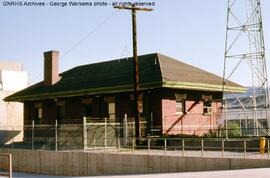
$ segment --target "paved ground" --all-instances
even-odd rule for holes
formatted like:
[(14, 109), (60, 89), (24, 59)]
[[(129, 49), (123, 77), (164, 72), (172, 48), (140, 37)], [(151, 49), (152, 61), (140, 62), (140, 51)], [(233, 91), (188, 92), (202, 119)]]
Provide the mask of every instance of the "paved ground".
[[(167, 178), (221, 178), (225, 177), (238, 178), (266, 178), (270, 177), (270, 168), (265, 168), (263, 169), (252, 169), (238, 170), (220, 171), (200, 172), (196, 172), (178, 173), (158, 174), (153, 174), (133, 175), (125, 175), (105, 176), (96, 176), (90, 178), (109, 178), (107, 177), (116, 178), (154, 178), (158, 177)], [(32, 174), (18, 173), (14, 173), (14, 178), (70, 178), (72, 177), (54, 176), (38, 175)], [(78, 178), (84, 178), (82, 177), (75, 177)]]
[[(108, 153), (127, 154), (146, 155), (159, 155), (178, 156), (183, 156), (190, 157), (188, 156), (195, 157), (214, 157), (221, 158), (221, 157), (228, 158), (240, 158), (259, 159), (270, 159), (270, 152), (267, 152), (263, 154), (260, 154), (259, 151), (249, 152), (244, 153), (243, 150), (239, 150), (238, 152), (234, 151), (223, 151), (225, 152), (219, 151), (202, 151), (196, 150), (198, 151), (186, 150), (184, 152), (181, 150), (174, 151), (176, 150), (166, 150), (168, 151), (155, 149), (147, 150), (143, 149), (139, 150), (134, 150), (134, 151), (127, 149), (121, 149), (120, 151), (115, 149), (109, 149), (105, 151)], [(90, 149), (87, 151), (92, 152), (104, 152), (104, 150), (102, 149), (92, 150)]]

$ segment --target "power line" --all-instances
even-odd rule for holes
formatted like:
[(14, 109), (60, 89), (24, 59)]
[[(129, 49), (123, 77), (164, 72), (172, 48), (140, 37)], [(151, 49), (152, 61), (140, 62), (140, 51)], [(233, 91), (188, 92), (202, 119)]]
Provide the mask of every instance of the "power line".
[(83, 37), (77, 42), (66, 51), (65, 51), (61, 57), (61, 59), (71, 52), (71, 51), (77, 47), (84, 41), (92, 35), (97, 31), (106, 23), (114, 16), (120, 11), (118, 10), (111, 14), (107, 17), (99, 24), (92, 30)]
[[(77, 42), (73, 45), (61, 55), (60, 59), (62, 59), (67, 56), (70, 52), (80, 45), (81, 43), (87, 39), (96, 32), (105, 24), (113, 17), (119, 12), (119, 10), (114, 12), (108, 16), (92, 30), (91, 30)], [(29, 82), (30, 84), (36, 80), (40, 77), (41, 77), (43, 71), (40, 72)]]

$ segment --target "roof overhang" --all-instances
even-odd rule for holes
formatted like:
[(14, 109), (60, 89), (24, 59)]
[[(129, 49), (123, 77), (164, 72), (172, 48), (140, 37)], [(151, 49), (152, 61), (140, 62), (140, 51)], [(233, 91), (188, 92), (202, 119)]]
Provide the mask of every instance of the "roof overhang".
[[(43, 93), (39, 94), (35, 94), (20, 96), (10, 96), (5, 98), (4, 100), (8, 102), (11, 101), (16, 101), (20, 102), (27, 101), (41, 100), (46, 99), (54, 99), (59, 98), (72, 97), (90, 95), (107, 94), (111, 93), (115, 93), (128, 92), (133, 91), (133, 85), (131, 84), (129, 85), (124, 85), (109, 87), (104, 87), (88, 89), (74, 90), (57, 92)], [(145, 90), (149, 89), (158, 88), (162, 86), (162, 83), (158, 81), (159, 82), (156, 82), (141, 84), (140, 90)]]
[[(105, 87), (86, 89), (75, 90), (56, 92), (43, 93), (39, 94), (35, 94), (20, 96), (10, 96), (5, 98), (4, 100), (8, 102), (11, 101), (21, 102), (26, 101), (30, 101), (48, 99), (52, 99), (70, 97), (81, 96), (90, 95), (107, 94), (114, 93), (129, 92), (133, 91), (133, 85), (131, 84), (129, 85), (125, 85), (109, 87)], [(222, 92), (222, 85), (217, 85), (200, 83), (182, 82), (168, 81), (164, 81), (162, 82), (158, 81), (156, 82), (148, 83), (144, 83), (140, 85), (140, 90), (145, 90), (157, 88), (170, 88), (177, 89), (194, 90), (203, 91)], [(226, 86), (224, 91), (226, 92), (224, 93), (241, 93), (246, 92), (247, 88), (243, 87), (238, 87)]]
[[(172, 81), (163, 81), (162, 87), (169, 88), (183, 89), (192, 90), (208, 91), (221, 92), (223, 91), (223, 85), (208, 84), (202, 83), (181, 82)], [(225, 87), (224, 85), (224, 92), (227, 93), (242, 93), (246, 92), (247, 88), (243, 87), (239, 87), (231, 86), (226, 85)]]

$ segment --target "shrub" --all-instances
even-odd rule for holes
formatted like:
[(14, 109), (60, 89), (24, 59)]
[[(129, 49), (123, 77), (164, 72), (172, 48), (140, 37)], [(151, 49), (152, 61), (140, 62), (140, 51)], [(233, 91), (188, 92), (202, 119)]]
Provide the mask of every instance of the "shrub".
[(218, 136), (217, 133), (210, 129), (207, 133), (203, 134), (203, 136), (201, 137), (208, 138), (216, 138)]
[(228, 137), (240, 137), (240, 128), (239, 124), (235, 122), (230, 122), (232, 123), (228, 123), (227, 130), (228, 128)]

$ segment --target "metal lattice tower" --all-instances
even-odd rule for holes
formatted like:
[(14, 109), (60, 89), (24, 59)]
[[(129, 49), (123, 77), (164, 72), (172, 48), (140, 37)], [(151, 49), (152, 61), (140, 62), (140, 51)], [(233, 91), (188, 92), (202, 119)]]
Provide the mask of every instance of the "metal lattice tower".
[[(233, 115), (237, 118), (240, 124), (240, 129), (242, 128), (252, 130), (252, 135), (265, 135), (270, 133), (266, 128), (269, 128), (270, 124), (268, 114), (269, 103), (267, 75), (265, 53), (265, 49), (260, 0), (228, 0), (227, 19), (225, 50), (223, 80), (223, 111), (227, 112), (223, 115), (225, 128), (229, 119), (233, 120)], [(238, 82), (244, 86), (249, 86), (248, 95), (231, 93), (227, 84), (229, 80)], [(242, 129), (240, 134), (243, 134)], [(260, 122), (264, 120), (264, 123)]]

